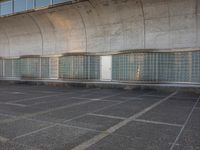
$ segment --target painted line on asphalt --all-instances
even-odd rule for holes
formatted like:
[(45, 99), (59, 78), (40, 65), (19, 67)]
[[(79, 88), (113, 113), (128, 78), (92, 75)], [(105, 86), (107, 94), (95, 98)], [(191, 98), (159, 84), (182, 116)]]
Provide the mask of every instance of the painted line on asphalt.
[(56, 96), (54, 97), (59, 96), (65, 95), (70, 93), (65, 93), (64, 95), (63, 93), (61, 94), (48, 95), (36, 97), (31, 98), (27, 98), (13, 101), (9, 102), (11, 103), (15, 103), (27, 101), (39, 99), (51, 97), (52, 97)]
[(0, 142), (5, 143), (8, 141), (9, 141), (9, 139), (4, 137), (0, 136)]
[(10, 103), (5, 103), (3, 104), (9, 105), (22, 107), (27, 107), (27, 105), (22, 104), (12, 103), (8, 102)]
[(88, 115), (97, 116), (98, 117), (102, 117), (114, 119), (117, 119), (124, 120), (128, 118), (115, 116), (108, 115), (96, 114), (92, 113), (88, 113)]
[(152, 109), (156, 107), (170, 98), (171, 97), (173, 96), (178, 92), (176, 91), (165, 98), (161, 100), (146, 108), (140, 112), (134, 115), (119, 123), (106, 130), (106, 132), (101, 133), (98, 135), (88, 140), (70, 150), (84, 150), (95, 144), (103, 139), (113, 133), (120, 128), (126, 125), (132, 121), (136, 119)]
[(175, 140), (170, 148), (170, 150), (173, 150), (178, 141), (184, 130), (189, 121), (190, 117), (191, 118), (193, 111), (194, 113), (195, 108), (200, 100), (200, 95), (196, 102), (193, 106), (193, 107), (190, 112), (183, 126), (180, 131)]
[(19, 136), (17, 136), (11, 140), (14, 140), (27, 136), (31, 135), (35, 133), (37, 133), (44, 130), (51, 128), (56, 126), (58, 124), (54, 124), (49, 126), (33, 131)]
[(47, 121), (43, 121), (32, 119), (26, 119), (29, 120), (39, 122), (52, 124), (48, 126), (37, 130), (33, 131), (17, 136), (12, 139), (12, 140), (16, 140), (24, 137), (32, 135), (45, 130), (51, 128), (58, 126), (66, 127), (68, 128), (72, 128), (76, 129), (89, 131), (93, 132), (97, 132), (99, 133), (104, 131), (102, 131), (93, 129), (82, 127), (75, 126), (66, 124), (56, 123), (51, 122)]
[(147, 123), (154, 124), (162, 125), (173, 126), (177, 127), (181, 127), (184, 125), (178, 124), (167, 123), (163, 122), (153, 121), (140, 119), (136, 119), (132, 121)]
[[(81, 129), (91, 131), (98, 132), (100, 132), (98, 133), (103, 132), (103, 131), (96, 130), (82, 127), (78, 127), (76, 126), (63, 124), (59, 123), (55, 123), (47, 121), (43, 121), (34, 119), (27, 118), (25, 117), (24, 119), (36, 121), (40, 122), (44, 122), (52, 124), (52, 125), (41, 129), (30, 132), (23, 135), (18, 136), (13, 139), (18, 139), (18, 138), (26, 136), (42, 131), (51, 127), (55, 125), (55, 126), (57, 125), (69, 127)], [(112, 104), (114, 105), (110, 105), (99, 109), (94, 111), (94, 112), (99, 111), (103, 109), (105, 109), (109, 107), (111, 107), (117, 104)], [(139, 95), (138, 97), (145, 95), (145, 94), (141, 94), (143, 95)], [(115, 102), (118, 104), (121, 102)], [(19, 118), (15, 119), (15, 120), (19, 120)], [(71, 119), (71, 120), (76, 118), (77, 117)], [(125, 102), (124, 100), (123, 104)], [(86, 115), (88, 114), (83, 114)], [(14, 122), (14, 119), (12, 119), (13, 120)], [(145, 93), (147, 94), (149, 93)], [(91, 102), (90, 100), (89, 102)], [(33, 115), (35, 115), (34, 113)]]
[(17, 117), (17, 116), (12, 115), (8, 114), (0, 113), (1, 116), (10, 117), (14, 117), (12, 118)]
[[(12, 119), (6, 119), (1, 121), (0, 119), (0, 124), (2, 123), (6, 123), (19, 120), (21, 119), (25, 119), (29, 117), (34, 117), (32, 116), (40, 115), (51, 112), (62, 109), (68, 108), (79, 105), (89, 103), (93, 101), (89, 100), (82, 102), (73, 104), (71, 105), (63, 106), (47, 110), (38, 112), (36, 113), (26, 115), (17, 117)], [(71, 119), (70, 120), (66, 120), (66, 121), (70, 121)], [(82, 116), (86, 115), (84, 114), (85, 115), (80, 115)], [(65, 93), (68, 94), (70, 93)], [(74, 117), (73, 119), (75, 119)]]
[(73, 97), (71, 98), (78, 99), (88, 100), (95, 101), (99, 101), (112, 102), (122, 102), (124, 100), (115, 100), (117, 101), (113, 100), (108, 100), (100, 99), (96, 99), (92, 98), (94, 99), (86, 98), (77, 97)]
[[(83, 99), (87, 99), (95, 101), (101, 101), (99, 100), (103, 101), (107, 101), (109, 100), (104, 100), (104, 99), (112, 97), (117, 96), (125, 92), (121, 92), (117, 94), (108, 95), (108, 96), (101, 97), (97, 99), (93, 98), (81, 97), (74, 97), (72, 98)], [(86, 96), (93, 95), (91, 94), (87, 95), (84, 96)], [(93, 94), (94, 94), (94, 93), (93, 92)]]
[(11, 119), (6, 119), (1, 121), (0, 119), (0, 125), (2, 123), (6, 123), (19, 120), (21, 119), (25, 119), (29, 117), (33, 117), (37, 115), (42, 115), (43, 114), (52, 112), (58, 110), (68, 108), (75, 106), (77, 106), (83, 104), (89, 103), (93, 101), (83, 101), (85, 102), (76, 103), (71, 105), (63, 106), (47, 110), (43, 111), (41, 111), (31, 114), (29, 114), (21, 116)]
[[(127, 100), (125, 101), (121, 101), (123, 102), (116, 101), (115, 104), (114, 104), (107, 106), (101, 108), (91, 112), (89, 113), (95, 113), (102, 110), (115, 106), (125, 103), (131, 100)], [(78, 116), (71, 119), (65, 120), (64, 122), (72, 121), (72, 120), (80, 118), (88, 114), (84, 114), (79, 116)], [(140, 97), (146, 94), (143, 94), (138, 96), (139, 97)], [(149, 93), (145, 93), (147, 94)]]
[[(75, 91), (70, 91), (63, 93), (61, 93), (57, 94), (59, 93), (55, 94), (42, 96), (38, 97), (28, 98), (17, 100), (9, 102), (10, 103), (16, 103), (26, 101), (35, 100), (45, 98), (51, 97), (62, 96), (70, 94), (74, 94), (77, 92)], [(87, 89), (82, 91), (81, 90), (81, 94), (82, 92), (86, 92), (89, 90)]]

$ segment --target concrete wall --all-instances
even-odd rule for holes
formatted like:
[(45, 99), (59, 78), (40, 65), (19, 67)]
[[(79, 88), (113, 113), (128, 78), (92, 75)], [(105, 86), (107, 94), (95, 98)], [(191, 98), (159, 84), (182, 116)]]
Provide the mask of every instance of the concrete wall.
[(16, 57), (24, 55), (57, 55), (69, 52), (110, 52), (135, 49), (161, 49), (184, 48), (196, 48), (200, 47), (200, 0), (90, 0), (74, 4), (61, 6), (54, 8), (8, 17), (0, 18), (0, 57)]

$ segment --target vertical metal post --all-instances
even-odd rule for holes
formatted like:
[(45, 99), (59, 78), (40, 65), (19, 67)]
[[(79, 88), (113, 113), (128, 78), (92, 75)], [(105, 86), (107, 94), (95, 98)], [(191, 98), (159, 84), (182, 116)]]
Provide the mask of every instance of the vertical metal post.
[(1, 1), (0, 3), (0, 17), (1, 15)]
[(39, 61), (39, 77), (41, 80), (42, 76), (42, 58), (40, 56)]
[(192, 82), (192, 70), (193, 66), (192, 61), (192, 52), (189, 52), (188, 54), (188, 58), (189, 62), (188, 63), (189, 73), (188, 77), (189, 75), (189, 82)]
[(11, 60), (11, 73), (12, 79), (14, 76), (14, 63), (12, 58)]
[(60, 61), (58, 56), (56, 59), (56, 63), (57, 75), (56, 79), (60, 78), (59, 77), (59, 71), (60, 67), (59, 69)]
[(51, 71), (52, 73), (51, 66), (51, 62), (52, 58), (50, 57), (49, 57), (49, 62), (48, 60), (49, 66), (49, 78), (51, 78)]
[(4, 58), (2, 64), (3, 62), (3, 79), (5, 76), (5, 61)]
[(14, 13), (14, 1), (16, 0), (12, 0), (12, 13)]
[(34, 9), (36, 9), (36, 0), (34, 0)]
[(27, 0), (26, 1), (26, 8), (25, 8), (27, 12), (28, 8)]
[[(87, 68), (88, 72), (87, 70), (88, 78), (89, 81), (90, 79), (90, 66), (91, 66), (90, 62), (91, 64), (90, 59), (91, 56), (85, 56), (88, 57), (88, 70)], [(93, 71), (94, 71), (94, 70), (93, 69)]]

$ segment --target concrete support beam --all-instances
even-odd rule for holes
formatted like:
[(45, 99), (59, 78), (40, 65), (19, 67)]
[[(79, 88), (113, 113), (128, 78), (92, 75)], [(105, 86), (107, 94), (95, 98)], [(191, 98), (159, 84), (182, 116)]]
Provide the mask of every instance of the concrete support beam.
[(10, 17), (0, 18), (0, 57), (18, 57), (24, 55), (58, 55), (69, 52), (111, 52), (136, 49), (163, 49), (186, 48), (196, 48), (200, 47), (200, 0), (117, 0), (89, 0), (69, 5), (65, 5), (29, 13), (12, 16)]

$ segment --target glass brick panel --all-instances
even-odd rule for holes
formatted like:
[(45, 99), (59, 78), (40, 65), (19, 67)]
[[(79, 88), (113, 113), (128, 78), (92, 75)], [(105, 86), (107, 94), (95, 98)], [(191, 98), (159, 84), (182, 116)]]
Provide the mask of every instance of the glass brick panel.
[(26, 8), (27, 10), (34, 9), (34, 0), (26, 0)]
[(5, 59), (4, 61), (5, 73), (5, 77), (8, 78), (12, 77), (12, 59)]
[(14, 13), (12, 12), (13, 10), (12, 1), (10, 0), (11, 1), (2, 2), (0, 3), (1, 7), (0, 8), (0, 12), (1, 16), (10, 14)]
[(49, 78), (49, 58), (41, 58), (41, 78)]
[(24, 78), (39, 78), (40, 76), (40, 58), (22, 58), (21, 61), (21, 76)]
[(200, 83), (200, 51), (193, 53), (192, 54), (192, 77), (191, 78), (192, 82), (195, 82)]
[(79, 79), (83, 80), (94, 79), (99, 79), (100, 77), (100, 57), (98, 56), (63, 56), (65, 57), (61, 57), (59, 61), (59, 76), (60, 78), (71, 79)]
[(27, 10), (26, 9), (26, 0), (14, 0), (14, 12), (19, 12)]
[(20, 59), (13, 59), (13, 77), (21, 77), (21, 66)]
[(135, 53), (121, 54), (113, 55), (113, 62), (112, 74), (113, 80), (136, 81), (159, 82), (200, 82), (200, 51), (194, 51), (192, 52), (165, 52), (139, 53)]
[(58, 78), (59, 70), (58, 72), (59, 68), (58, 69), (59, 65), (59, 58), (57, 57), (52, 57), (50, 58), (49, 59), (49, 65), (50, 71), (49, 69), (50, 78), (57, 79)]
[(88, 62), (89, 66), (88, 71), (89, 75), (89, 79), (93, 80), (100, 79), (100, 57), (98, 56), (88, 56), (89, 61)]
[(53, 4), (57, 4), (67, 2), (72, 1), (70, 0), (53, 0)]
[(0, 59), (0, 78), (4, 77), (3, 76), (3, 59)]
[(50, 5), (51, 4), (51, 0), (36, 0), (36, 6), (37, 8), (41, 7), (45, 7)]

